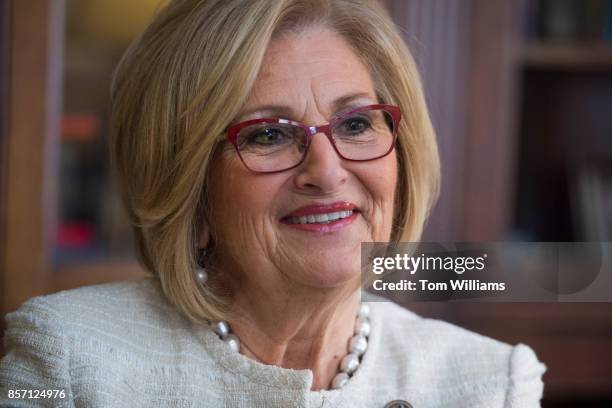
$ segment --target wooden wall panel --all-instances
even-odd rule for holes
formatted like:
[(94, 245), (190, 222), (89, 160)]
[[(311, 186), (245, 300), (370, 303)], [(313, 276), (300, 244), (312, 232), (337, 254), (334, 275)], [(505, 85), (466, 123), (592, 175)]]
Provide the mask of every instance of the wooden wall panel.
[(515, 172), (515, 117), (517, 80), (516, 57), (523, 0), (496, 1), (480, 0), (386, 0), (386, 4), (396, 22), (402, 29), (406, 41), (420, 66), (431, 114), (438, 138), (442, 170), (441, 196), (424, 233), (424, 240), (453, 241), (466, 241), (503, 240), (508, 238), (511, 226)]
[(14, 0), (11, 4), (11, 40), (9, 98), (9, 125), (7, 143), (7, 188), (6, 257), (5, 262), (3, 311), (13, 310), (26, 299), (34, 295), (45, 293), (50, 280), (49, 268), (57, 214), (56, 186), (59, 145), (59, 117), (61, 108), (63, 27), (64, 1)]
[(464, 238), (469, 241), (497, 241), (509, 238), (511, 227), (514, 202), (517, 126), (516, 113), (519, 73), (516, 62), (522, 36), (520, 30), (524, 4), (523, 0), (493, 1), (486, 0), (471, 0), (470, 35), (470, 61), (467, 79), (470, 91), (465, 102), (467, 108), (467, 134), (465, 150), (465, 180), (463, 189), (465, 200), (462, 214)]
[(5, 27), (11, 27), (6, 74), (7, 118), (6, 135), (0, 141), (4, 141), (2, 188), (0, 220), (4, 223), (0, 226), (0, 257), (4, 254), (4, 259), (0, 258), (0, 315), (14, 310), (30, 297), (86, 285), (142, 277), (144, 273), (134, 260), (96, 260), (59, 267), (53, 263), (58, 214), (58, 197), (60, 141), (60, 120), (62, 108), (65, 8), (65, 0), (13, 0), (3, 2), (10, 10)]
[(463, 238), (461, 218), (464, 186), (463, 171), (465, 165), (464, 144), (465, 146), (466, 92), (467, 51), (469, 47), (469, 36), (470, 0), (388, 0), (386, 4), (397, 24), (401, 27), (405, 40), (412, 52), (420, 68), (432, 120), (437, 133), (442, 169), (442, 179), (440, 199), (429, 221), (424, 234), (424, 240), (459, 240)]
[[(4, 291), (4, 277), (6, 272), (5, 263), (5, 253), (7, 212), (7, 174), (8, 106), (9, 102), (8, 97), (8, 82), (9, 78), (8, 73), (9, 62), (10, 20), (9, 16), (10, 10), (10, 3), (5, 1), (0, 4), (0, 305), (3, 305)], [(4, 320), (0, 318), (0, 333), (4, 332)]]

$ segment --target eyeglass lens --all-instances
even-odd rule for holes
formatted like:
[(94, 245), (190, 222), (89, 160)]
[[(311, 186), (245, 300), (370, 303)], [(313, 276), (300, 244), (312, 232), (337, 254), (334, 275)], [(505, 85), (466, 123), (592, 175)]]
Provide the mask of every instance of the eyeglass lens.
[[(237, 146), (247, 167), (254, 171), (265, 172), (278, 171), (290, 168), (301, 162), (306, 152), (309, 141), (307, 130), (301, 126), (285, 123), (257, 123), (241, 129), (237, 136)], [(394, 124), (391, 114), (381, 109), (375, 109), (356, 112), (337, 121), (332, 122), (332, 136), (333, 142), (338, 152), (343, 158), (351, 160), (370, 160), (383, 156), (389, 152), (394, 140)]]

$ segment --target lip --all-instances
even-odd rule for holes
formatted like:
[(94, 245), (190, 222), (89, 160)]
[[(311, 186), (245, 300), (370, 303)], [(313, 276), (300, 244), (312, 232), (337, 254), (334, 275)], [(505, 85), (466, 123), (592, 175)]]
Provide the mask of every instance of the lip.
[(321, 214), (342, 211), (352, 211), (357, 212), (359, 211), (358, 207), (354, 204), (347, 202), (334, 202), (336, 203), (303, 206), (284, 216), (282, 219), (285, 219), (289, 217), (296, 217)]

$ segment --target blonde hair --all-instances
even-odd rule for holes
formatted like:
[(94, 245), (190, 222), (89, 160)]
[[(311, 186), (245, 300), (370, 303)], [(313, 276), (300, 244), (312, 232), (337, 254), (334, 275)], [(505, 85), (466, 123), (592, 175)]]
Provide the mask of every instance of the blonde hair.
[(198, 286), (193, 272), (197, 265), (197, 244), (201, 226), (211, 222), (207, 202), (207, 173), (215, 145), (244, 104), (256, 79), (266, 48), (275, 35), (288, 30), (297, 30), (314, 24), (326, 26), (340, 33), (370, 70), (381, 102), (399, 105), (403, 114), (396, 151), (400, 168), (391, 241), (415, 241), (420, 238), (425, 221), (438, 195), (439, 177), (439, 162), (435, 136), (427, 109), (417, 68), (399, 33), (384, 9), (373, 0), (173, 0), (159, 12), (143, 33), (131, 44), (117, 67), (112, 86), (111, 152), (121, 194), (133, 227), (138, 258), (144, 267), (159, 278), (163, 292), (184, 314), (195, 320), (224, 318), (227, 312), (227, 298), (218, 292)]

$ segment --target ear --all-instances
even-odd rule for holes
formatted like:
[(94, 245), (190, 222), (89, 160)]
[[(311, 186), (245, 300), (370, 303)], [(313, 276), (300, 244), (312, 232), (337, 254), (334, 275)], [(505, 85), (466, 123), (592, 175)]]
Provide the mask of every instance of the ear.
[(198, 234), (198, 243), (197, 245), (199, 249), (204, 249), (207, 247), (210, 240), (210, 231), (207, 222), (203, 220), (200, 225), (199, 227)]

